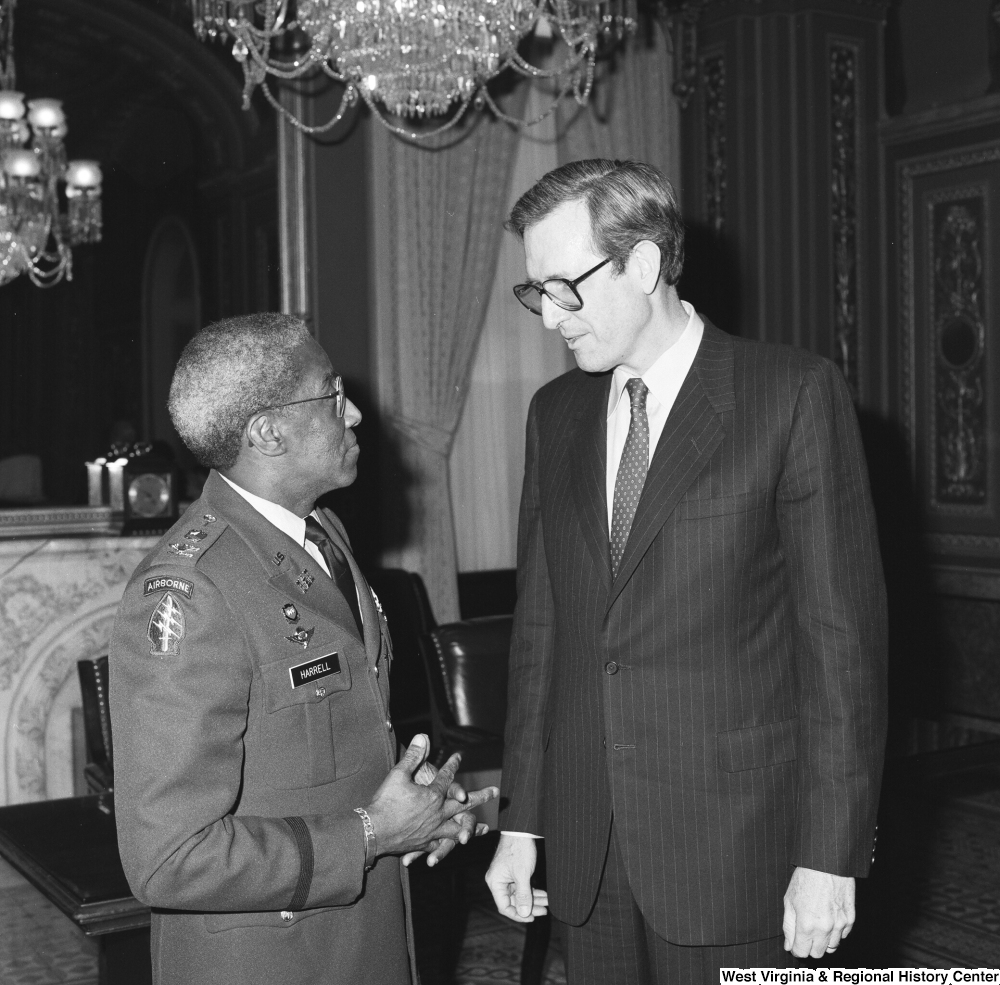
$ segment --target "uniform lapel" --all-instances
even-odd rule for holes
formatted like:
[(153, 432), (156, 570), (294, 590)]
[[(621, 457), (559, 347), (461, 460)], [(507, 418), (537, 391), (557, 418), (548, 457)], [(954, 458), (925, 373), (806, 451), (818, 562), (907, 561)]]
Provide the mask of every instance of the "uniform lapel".
[(219, 515), (227, 521), (256, 555), (269, 575), (269, 582), (298, 607), (311, 609), (343, 627), (359, 639), (353, 616), (347, 602), (332, 580), (306, 551), (259, 513), (218, 475), (213, 472), (205, 485), (205, 499)]
[(610, 373), (597, 377), (585, 377), (581, 386), (577, 430), (571, 441), (571, 467), (573, 471), (572, 489), (585, 540), (606, 591), (611, 585), (606, 492), (606, 437), (608, 397), (612, 377)]
[(608, 610), (632, 575), (646, 551), (684, 494), (708, 463), (726, 433), (722, 418), (723, 413), (735, 407), (732, 340), (705, 319), (705, 332), (694, 362), (671, 410), (654, 453), (619, 568), (608, 598)]

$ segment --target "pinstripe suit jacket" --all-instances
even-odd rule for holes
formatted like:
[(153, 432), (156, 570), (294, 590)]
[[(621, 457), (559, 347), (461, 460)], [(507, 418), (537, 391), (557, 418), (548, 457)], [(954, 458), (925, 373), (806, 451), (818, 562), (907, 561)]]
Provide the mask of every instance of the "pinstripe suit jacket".
[(783, 893), (794, 865), (850, 876), (865, 876), (871, 860), (885, 733), (886, 626), (884, 588), (867, 477), (854, 411), (844, 381), (831, 362), (799, 350), (733, 338), (706, 322), (703, 341), (657, 444), (618, 573), (610, 574), (605, 483), (607, 401), (611, 376), (571, 371), (538, 391), (529, 412), (518, 549), (518, 597), (511, 657), (501, 827), (545, 836), (551, 906), (556, 917), (573, 924), (585, 922), (596, 896), (612, 815), (634, 895), (646, 919), (666, 940), (685, 945), (731, 944), (780, 934)]

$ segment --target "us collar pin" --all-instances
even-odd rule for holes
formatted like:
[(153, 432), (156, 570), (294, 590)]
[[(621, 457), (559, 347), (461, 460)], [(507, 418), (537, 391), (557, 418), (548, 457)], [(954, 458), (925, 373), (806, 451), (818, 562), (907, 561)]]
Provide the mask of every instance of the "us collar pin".
[(281, 552), (275, 552), (275, 553), (272, 559), (272, 563), (280, 567), (286, 556)]
[(289, 602), (282, 606), (282, 613), (284, 617), (289, 623), (293, 623), (297, 621), (299, 617), (298, 611), (295, 605)]

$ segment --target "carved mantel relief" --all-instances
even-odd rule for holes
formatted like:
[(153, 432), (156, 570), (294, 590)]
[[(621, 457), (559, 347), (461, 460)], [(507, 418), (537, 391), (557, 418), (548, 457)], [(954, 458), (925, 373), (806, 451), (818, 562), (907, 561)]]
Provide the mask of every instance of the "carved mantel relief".
[[(17, 803), (71, 794), (73, 790), (53, 789), (53, 774), (69, 775), (66, 763), (56, 772), (48, 760), (54, 748), (66, 756), (70, 747), (68, 734), (53, 740), (49, 717), (65, 688), (76, 689), (76, 661), (106, 653), (115, 611), (129, 576), (155, 542), (155, 538), (94, 537), (39, 540), (0, 541), (0, 760), (4, 764), (0, 784), (0, 803)], [(78, 693), (71, 703), (79, 704)]]

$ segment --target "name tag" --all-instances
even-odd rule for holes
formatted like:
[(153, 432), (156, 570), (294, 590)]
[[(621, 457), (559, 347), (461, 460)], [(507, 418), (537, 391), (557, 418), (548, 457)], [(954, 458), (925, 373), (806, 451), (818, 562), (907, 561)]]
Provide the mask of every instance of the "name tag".
[(290, 667), (289, 672), (293, 689), (299, 687), (321, 678), (340, 673), (340, 663), (337, 651), (329, 653)]

